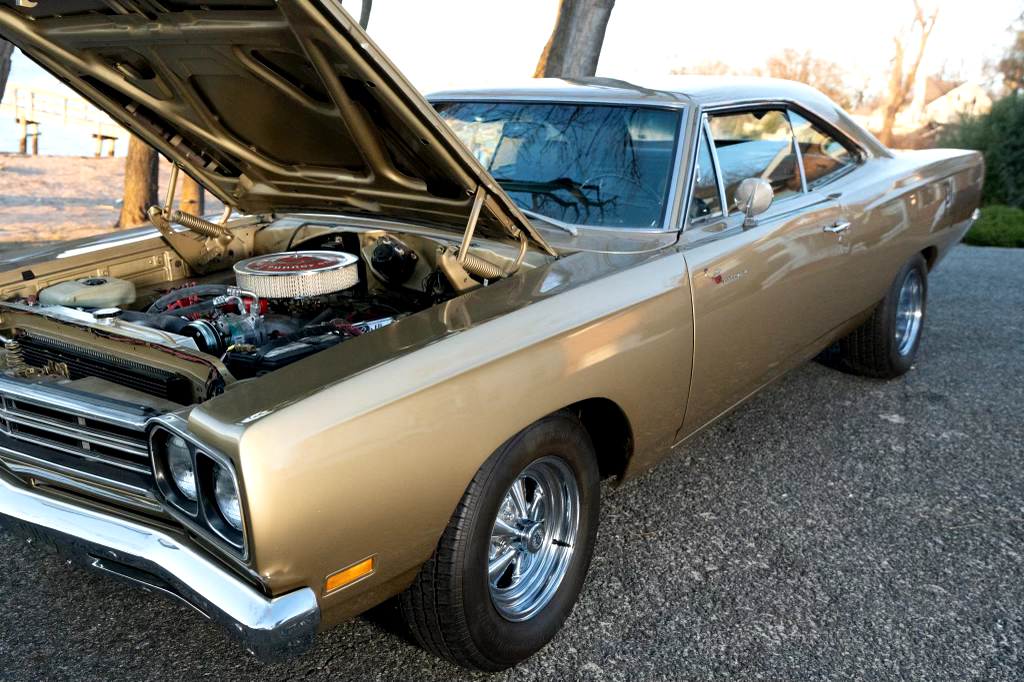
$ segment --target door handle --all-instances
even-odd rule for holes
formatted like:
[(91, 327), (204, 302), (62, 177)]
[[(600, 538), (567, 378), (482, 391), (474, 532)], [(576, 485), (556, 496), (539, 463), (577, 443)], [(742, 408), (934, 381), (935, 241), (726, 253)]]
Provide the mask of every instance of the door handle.
[(838, 234), (848, 230), (851, 226), (851, 222), (838, 222), (833, 225), (827, 225), (823, 227), (824, 232), (833, 233)]

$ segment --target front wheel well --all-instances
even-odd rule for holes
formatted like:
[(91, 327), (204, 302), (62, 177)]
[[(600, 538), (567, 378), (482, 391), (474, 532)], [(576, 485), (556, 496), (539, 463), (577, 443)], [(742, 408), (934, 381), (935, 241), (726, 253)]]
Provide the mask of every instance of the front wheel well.
[(622, 476), (633, 452), (633, 436), (631, 426), (625, 414), (617, 404), (607, 398), (592, 398), (575, 403), (565, 408), (578, 416), (589, 435), (597, 454), (599, 470), (602, 479)]
[(934, 246), (929, 246), (921, 251), (921, 255), (925, 258), (927, 270), (930, 273), (938, 256), (938, 248)]

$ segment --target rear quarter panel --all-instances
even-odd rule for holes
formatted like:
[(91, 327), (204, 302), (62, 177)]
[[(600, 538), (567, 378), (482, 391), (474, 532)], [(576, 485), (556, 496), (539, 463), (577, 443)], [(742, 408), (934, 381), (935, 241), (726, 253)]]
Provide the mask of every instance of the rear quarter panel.
[[(215, 399), (193, 411), (189, 427), (203, 439), (236, 432), (238, 447), (233, 454), (242, 473), (254, 567), (276, 595), (307, 584), (321, 595), (325, 626), (352, 616), (403, 589), (433, 550), (466, 487), (483, 462), (507, 439), (540, 417), (580, 400), (598, 397), (616, 402), (631, 423), (636, 458), (667, 449), (683, 418), (690, 375), (693, 331), (688, 279), (683, 258), (675, 249), (650, 256), (577, 254), (499, 284), (476, 291), (321, 354), (249, 384), (236, 400)], [(325, 576), (375, 554), (377, 568), (372, 576), (330, 595), (322, 596)], [(452, 332), (404, 356), (401, 349), (415, 338), (414, 328), (435, 335), (447, 327)], [(301, 399), (274, 406), (271, 397), (276, 390), (301, 395), (305, 385), (319, 387)], [(325, 377), (345, 377), (331, 383)]]
[(850, 233), (850, 266), (844, 269), (843, 281), (837, 282), (836, 298), (849, 308), (852, 316), (869, 311), (882, 299), (902, 266), (916, 253), (925, 252), (934, 266), (964, 234), (979, 203), (984, 164), (979, 153), (954, 150), (930, 150), (926, 152), (894, 152), (893, 158), (871, 158), (860, 168), (828, 186), (828, 191), (838, 195), (853, 224)]

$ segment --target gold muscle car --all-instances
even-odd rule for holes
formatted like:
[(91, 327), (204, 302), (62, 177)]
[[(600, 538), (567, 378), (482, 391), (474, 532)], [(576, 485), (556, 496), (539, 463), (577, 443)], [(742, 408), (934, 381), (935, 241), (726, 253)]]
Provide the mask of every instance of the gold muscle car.
[(423, 99), (334, 0), (0, 0), (0, 34), (167, 157), (229, 207), (219, 216), (194, 216), (174, 207), (177, 170), (162, 204), (149, 210), (152, 226), (50, 248), (5, 262), (0, 278), (0, 520), (86, 566), (186, 601), (264, 660), (297, 654), (311, 646), (317, 632), (395, 596), (414, 637), (428, 650), (470, 668), (495, 671), (520, 662), (552, 640), (574, 606), (595, 548), (600, 480), (633, 477), (791, 367), (833, 346), (846, 370), (891, 379), (909, 370), (921, 340), (929, 273), (975, 219), (984, 169), (978, 153), (947, 151), (891, 152), (817, 91), (793, 82), (682, 77), (641, 86), (614, 80), (535, 81), (518, 88), (445, 92)]

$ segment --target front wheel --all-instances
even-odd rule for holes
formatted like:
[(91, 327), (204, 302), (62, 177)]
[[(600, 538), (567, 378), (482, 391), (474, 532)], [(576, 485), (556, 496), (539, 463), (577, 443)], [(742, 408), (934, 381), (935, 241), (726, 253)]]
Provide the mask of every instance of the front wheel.
[(922, 255), (918, 254), (904, 265), (884, 299), (865, 323), (840, 342), (840, 352), (844, 364), (855, 373), (880, 378), (894, 378), (902, 375), (910, 369), (919, 347), (925, 315), (927, 291), (927, 265)]
[(596, 455), (586, 430), (573, 414), (562, 411), (539, 420), (508, 441), (485, 462), (468, 487), (434, 553), (400, 600), (402, 614), (417, 642), (428, 651), (466, 667), (484, 671), (500, 671), (522, 661), (547, 644), (560, 629), (578, 598), (592, 557), (598, 524), (599, 478)]

